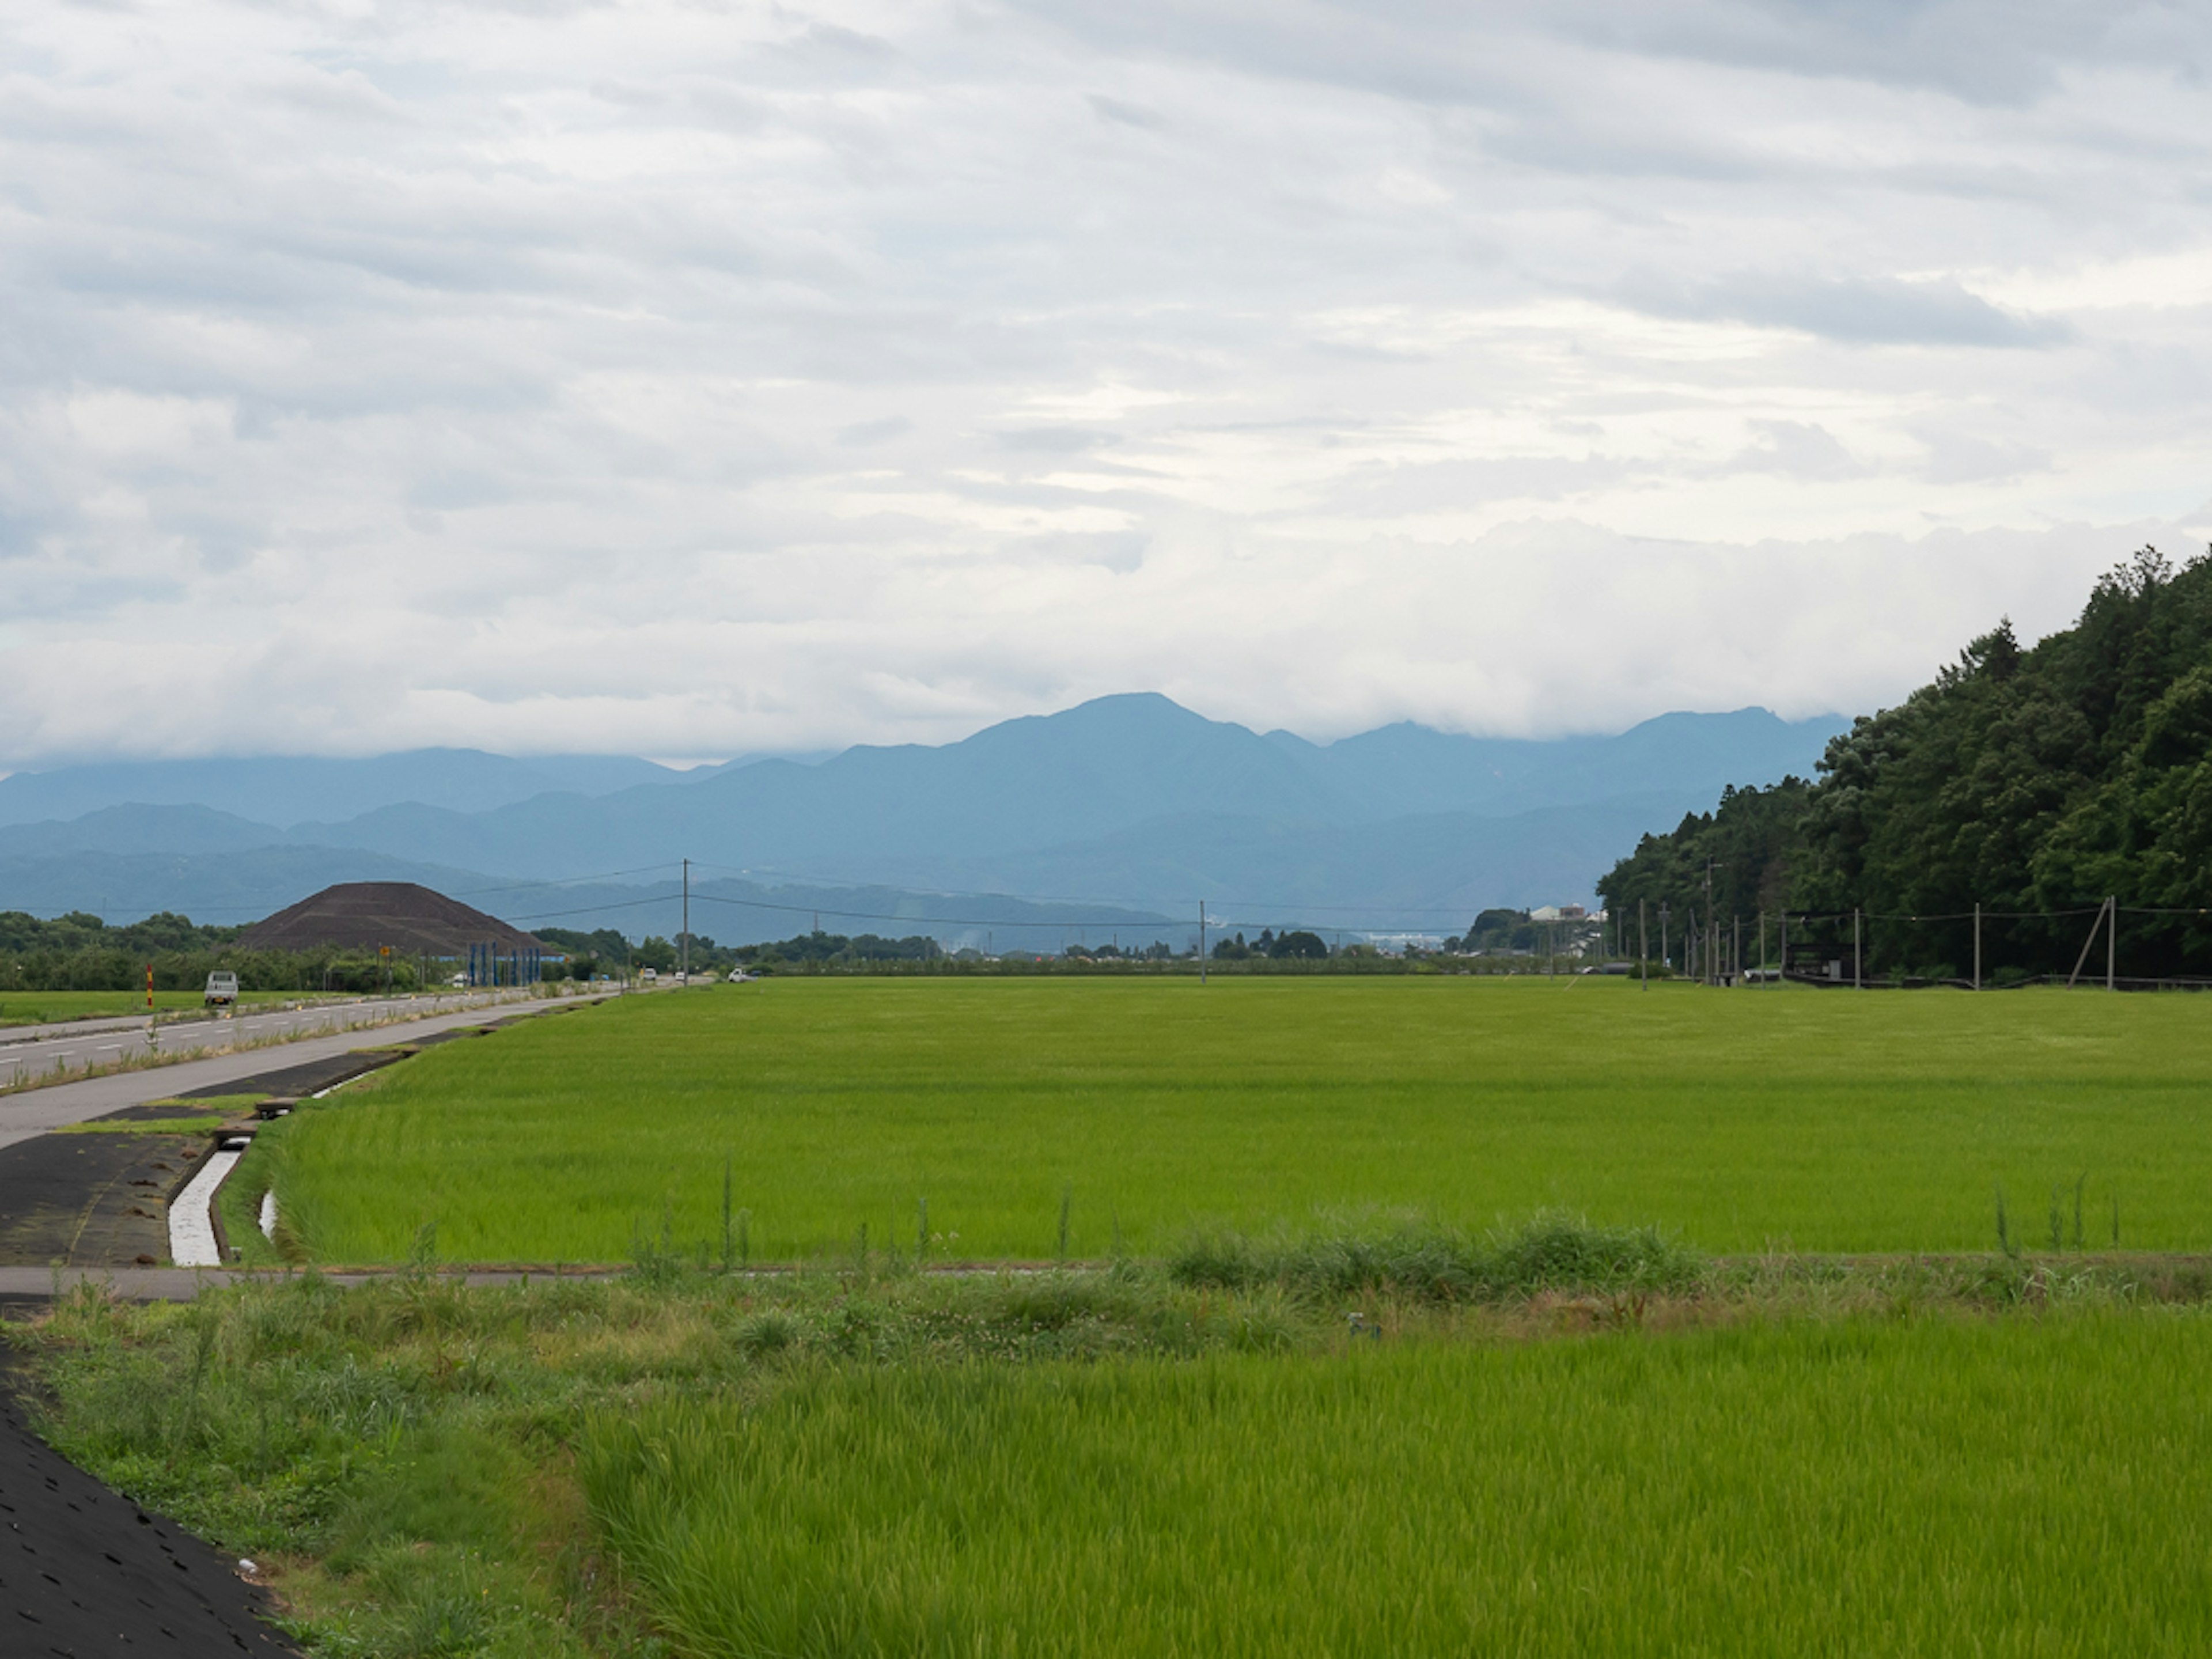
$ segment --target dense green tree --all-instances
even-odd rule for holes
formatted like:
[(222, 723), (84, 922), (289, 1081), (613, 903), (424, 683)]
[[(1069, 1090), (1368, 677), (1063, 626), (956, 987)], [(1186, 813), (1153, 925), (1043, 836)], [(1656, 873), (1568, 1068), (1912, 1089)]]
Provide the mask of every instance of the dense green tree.
[(1879, 972), (1958, 977), (1972, 961), (1974, 906), (1982, 906), (1984, 969), (2038, 974), (2070, 966), (2098, 903), (2109, 894), (2135, 911), (2122, 920), (2125, 971), (2144, 976), (2212, 969), (2212, 560), (2199, 558), (2178, 572), (2148, 547), (2099, 580), (2075, 625), (2024, 650), (2003, 622), (1898, 706), (1861, 719), (1828, 747), (1817, 781), (1727, 792), (1715, 813), (1690, 815), (1671, 835), (1648, 837), (1599, 884), (1617, 916), (1663, 900), (1677, 915), (1703, 904), (1707, 863), (1712, 864), (1712, 910), (1723, 920), (1788, 908), (1803, 934), (1847, 935), (1850, 911), (1863, 910), (1870, 959)]

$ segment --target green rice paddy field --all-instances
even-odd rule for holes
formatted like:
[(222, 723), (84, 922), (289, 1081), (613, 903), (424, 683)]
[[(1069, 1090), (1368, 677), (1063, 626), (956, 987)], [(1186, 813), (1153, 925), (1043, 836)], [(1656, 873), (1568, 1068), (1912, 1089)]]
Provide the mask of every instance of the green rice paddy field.
[(2212, 1325), (2196, 1312), (1982, 1323), (1771, 1324), (1684, 1334), (1492, 1347), (1419, 1344), (1321, 1359), (1216, 1355), (1193, 1363), (844, 1373), (755, 1407), (690, 1400), (605, 1418), (586, 1437), (580, 1476), (597, 1521), (685, 1656), (996, 1656), (1548, 1655), (2186, 1655), (2212, 1646), (2212, 1519), (2201, 1490), (2212, 1425), (2197, 1404)]
[(750, 1260), (837, 1257), (868, 1248), (969, 1260), (1054, 1258), (1074, 1258), (1160, 1253), (1201, 1230), (1340, 1230), (1408, 1215), (1469, 1228), (1554, 1207), (1611, 1224), (1657, 1224), (1709, 1252), (1993, 1250), (2001, 1188), (2016, 1243), (2158, 1251), (2212, 1249), (2212, 998), (2057, 990), (1981, 994), (1717, 990), (1599, 981), (1390, 977), (1236, 980), (810, 980), (635, 997), (436, 1048), (283, 1122), (231, 1183), (244, 1202), (272, 1181), (295, 1249), (331, 1262), (404, 1260), (429, 1224), (445, 1260), (620, 1262), (657, 1241), (719, 1259), (725, 1243)]

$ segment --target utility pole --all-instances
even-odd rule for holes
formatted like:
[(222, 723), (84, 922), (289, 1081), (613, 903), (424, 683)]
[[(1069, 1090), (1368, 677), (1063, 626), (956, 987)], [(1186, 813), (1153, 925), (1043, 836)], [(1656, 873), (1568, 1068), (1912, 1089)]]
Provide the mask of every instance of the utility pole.
[(1778, 987), (1786, 981), (1787, 963), (1787, 914), (1786, 909), (1781, 914), (1779, 920), (1779, 939), (1778, 951), (1780, 964), (1776, 983)]
[(1717, 981), (1718, 951), (1718, 928), (1712, 923), (1715, 914), (1712, 900), (1712, 874), (1715, 860), (1708, 858), (1705, 876), (1705, 913), (1708, 919), (1709, 932), (1712, 936), (1708, 941), (1706, 979), (1709, 984)]
[(1199, 951), (1201, 985), (1206, 985), (1207, 976), (1206, 957), (1206, 903), (1202, 898), (1199, 907), (1199, 922), (1200, 927)]
[(2107, 942), (2107, 991), (2116, 990), (2116, 962), (2118, 913), (2116, 895), (2107, 898), (2108, 917)]
[(1670, 908), (1663, 898), (1659, 908), (1662, 939), (1662, 966), (1669, 962), (1668, 926)]
[(1767, 966), (1766, 955), (1766, 916), (1763, 908), (1759, 913), (1759, 934), (1758, 947), (1759, 960), (1758, 966), (1763, 975)]
[(689, 857), (683, 859), (683, 890), (681, 945), (679, 968), (679, 976), (688, 984), (689, 974), (688, 965), (690, 937), (689, 917)]
[(1648, 937), (1646, 917), (1646, 901), (1639, 897), (1638, 908), (1639, 949), (1638, 952), (1641, 988), (1648, 992), (1650, 980), (1649, 975)]
[(1861, 922), (1861, 908), (1855, 907), (1853, 914), (1854, 938), (1854, 989), (1863, 989)]
[(1741, 923), (1740, 915), (1733, 917), (1732, 970), (1730, 979), (1740, 977), (1741, 966)]
[(1974, 906), (1973, 924), (1973, 960), (1972, 988), (1978, 991), (1982, 988), (1982, 958), (1981, 904), (1978, 901)]

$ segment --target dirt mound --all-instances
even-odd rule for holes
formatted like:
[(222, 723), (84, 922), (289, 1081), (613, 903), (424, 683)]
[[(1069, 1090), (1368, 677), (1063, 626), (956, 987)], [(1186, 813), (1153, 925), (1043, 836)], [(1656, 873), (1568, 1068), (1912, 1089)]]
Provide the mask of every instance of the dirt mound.
[(387, 945), (398, 956), (460, 957), (473, 945), (489, 945), (496, 953), (544, 951), (544, 944), (533, 936), (426, 887), (409, 883), (369, 882), (331, 886), (248, 928), (236, 942), (241, 949), (298, 951), (327, 948), (371, 951)]

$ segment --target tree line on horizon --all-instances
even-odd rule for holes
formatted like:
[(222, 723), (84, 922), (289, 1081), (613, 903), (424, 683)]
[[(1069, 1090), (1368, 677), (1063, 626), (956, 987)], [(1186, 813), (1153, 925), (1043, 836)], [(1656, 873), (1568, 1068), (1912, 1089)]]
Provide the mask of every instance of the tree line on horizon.
[(2177, 568), (2148, 546), (2099, 580), (2075, 625), (2024, 649), (2006, 619), (1896, 707), (1862, 718), (1830, 744), (1814, 779), (1725, 790), (1715, 811), (1687, 815), (1674, 831), (1648, 836), (1597, 884), (1625, 949), (1633, 950), (1639, 903), (1653, 932), (1662, 904), (1676, 935), (1692, 916), (1728, 927), (1768, 917), (1771, 947), (1787, 914), (1793, 943), (1847, 945), (1858, 911), (1869, 973), (1886, 978), (1961, 979), (1972, 972), (1978, 904), (1984, 977), (2002, 983), (2069, 970), (2089, 938), (2099, 905), (2118, 900), (2120, 974), (2144, 979), (2212, 974), (2212, 551)]

